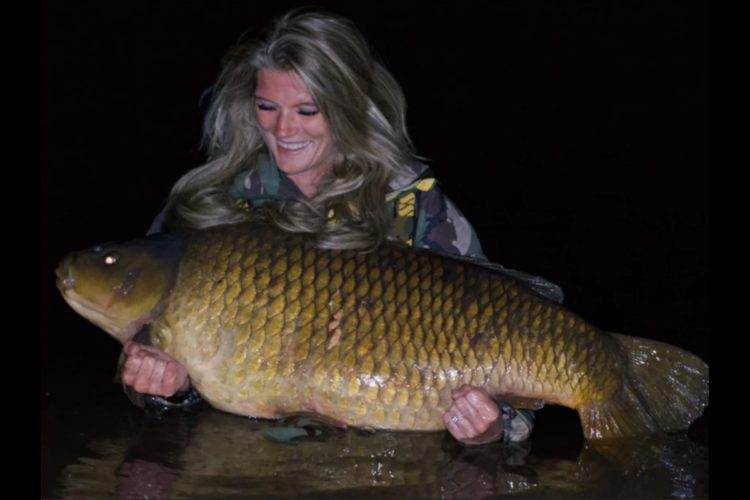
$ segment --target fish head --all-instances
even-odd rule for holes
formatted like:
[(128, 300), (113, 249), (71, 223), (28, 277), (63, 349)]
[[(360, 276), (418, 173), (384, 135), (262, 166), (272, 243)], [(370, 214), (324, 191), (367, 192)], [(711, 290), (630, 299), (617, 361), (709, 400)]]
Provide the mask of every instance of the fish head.
[(58, 288), (66, 302), (79, 314), (123, 343), (130, 339), (146, 324), (152, 321), (161, 311), (175, 280), (181, 246), (179, 240), (164, 235), (123, 242), (106, 243), (65, 255), (56, 270)]

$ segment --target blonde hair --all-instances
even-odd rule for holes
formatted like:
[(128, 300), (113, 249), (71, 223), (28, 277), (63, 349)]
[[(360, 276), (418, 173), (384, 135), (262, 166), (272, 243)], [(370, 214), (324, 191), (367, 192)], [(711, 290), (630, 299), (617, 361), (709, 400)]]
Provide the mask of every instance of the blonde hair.
[[(204, 227), (241, 221), (253, 216), (262, 216), (291, 231), (316, 234), (319, 247), (336, 248), (373, 249), (386, 238), (391, 219), (386, 209), (385, 198), (388, 182), (396, 176), (408, 174), (407, 166), (417, 160), (405, 124), (406, 102), (400, 86), (371, 50), (363, 36), (350, 20), (334, 14), (296, 9), (278, 19), (262, 40), (242, 43), (231, 49), (225, 58), (217, 81), (212, 90), (212, 100), (205, 119), (203, 145), (208, 151), (208, 163), (188, 172), (177, 181), (171, 192), (165, 226)], [(317, 195), (309, 199), (290, 200), (280, 204), (266, 205), (249, 213), (237, 208), (229, 197), (228, 187), (239, 172), (253, 168), (262, 156), (269, 155), (255, 118), (254, 97), (258, 72), (265, 69), (292, 71), (302, 79), (328, 123), (338, 155), (333, 167), (321, 181)], [(328, 217), (332, 209), (335, 216), (333, 220)]]

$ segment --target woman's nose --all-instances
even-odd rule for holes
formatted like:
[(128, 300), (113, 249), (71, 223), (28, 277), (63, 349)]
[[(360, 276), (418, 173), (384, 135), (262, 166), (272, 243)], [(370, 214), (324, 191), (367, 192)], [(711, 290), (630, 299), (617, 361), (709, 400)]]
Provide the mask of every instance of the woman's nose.
[(275, 129), (275, 135), (279, 137), (289, 137), (293, 135), (296, 131), (297, 123), (296, 118), (294, 113), (282, 111), (278, 116)]

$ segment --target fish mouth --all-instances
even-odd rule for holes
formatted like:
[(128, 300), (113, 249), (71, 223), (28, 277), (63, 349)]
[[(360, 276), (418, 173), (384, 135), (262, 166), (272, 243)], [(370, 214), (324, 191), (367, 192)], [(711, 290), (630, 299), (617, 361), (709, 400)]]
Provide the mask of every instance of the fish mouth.
[(62, 263), (56, 268), (55, 273), (57, 277), (56, 283), (59, 290), (64, 293), (73, 289), (74, 287), (75, 281), (72, 275), (72, 271), (69, 264), (66, 260)]
[(67, 258), (56, 268), (55, 273), (57, 277), (56, 284), (64, 299), (80, 314), (87, 318), (94, 314), (102, 316), (109, 316), (104, 312), (107, 308), (80, 295), (75, 289), (75, 281), (70, 263), (70, 259)]
[(113, 319), (102, 309), (104, 309), (100, 304), (96, 304), (92, 301), (88, 300), (77, 293), (75, 289), (75, 281), (70, 263), (70, 258), (65, 258), (56, 269), (55, 273), (57, 277), (56, 284), (66, 302), (79, 314), (89, 319), (93, 316), (106, 318), (109, 322)]
[(78, 314), (114, 337), (118, 340), (123, 343), (134, 336), (130, 322), (124, 322), (119, 318), (114, 315), (109, 313), (106, 308), (80, 295), (74, 288), (74, 283), (72, 278), (64, 274), (58, 274), (58, 279), (57, 283), (63, 298), (68, 305)]

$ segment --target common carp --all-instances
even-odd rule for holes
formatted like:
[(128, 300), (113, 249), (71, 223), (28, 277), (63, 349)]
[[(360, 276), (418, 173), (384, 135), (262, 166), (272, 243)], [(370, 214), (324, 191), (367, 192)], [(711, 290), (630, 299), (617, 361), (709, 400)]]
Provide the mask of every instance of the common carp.
[(691, 353), (666, 343), (602, 331), (558, 303), (544, 298), (516, 279), (487, 265), (387, 243), (372, 252), (319, 249), (309, 236), (288, 233), (263, 223), (251, 222), (101, 245), (65, 256), (57, 270), (59, 288), (70, 307), (123, 343), (147, 327), (151, 345), (161, 348), (185, 366), (196, 389), (214, 407), (235, 414), (272, 419), (296, 412), (316, 412), (344, 425), (397, 430), (443, 430), (442, 416), (451, 403), (451, 392), (464, 384), (477, 386), (520, 407), (538, 408), (547, 403), (577, 409), (586, 439), (596, 440), (687, 428), (708, 406), (708, 365)]

